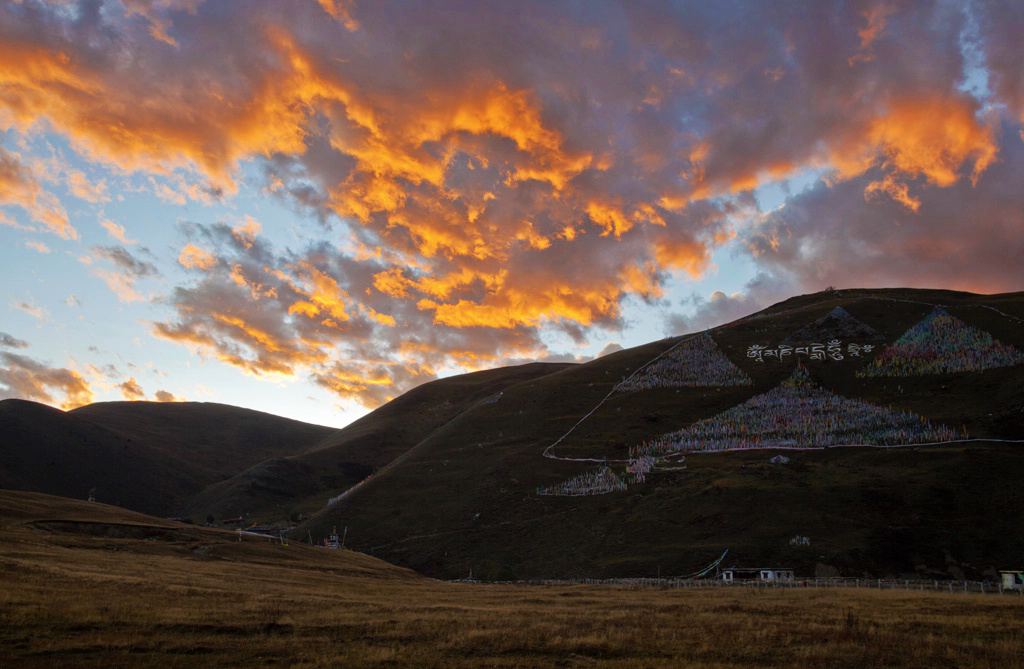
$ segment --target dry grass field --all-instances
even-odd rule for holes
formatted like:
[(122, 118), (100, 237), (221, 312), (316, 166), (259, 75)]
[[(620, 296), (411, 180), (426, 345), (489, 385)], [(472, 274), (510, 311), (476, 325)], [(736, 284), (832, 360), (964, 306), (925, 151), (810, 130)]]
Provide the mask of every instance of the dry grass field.
[(1021, 597), (858, 590), (667, 590), (580, 586), (517, 586), (436, 582), (357, 553), (272, 544), (264, 540), (168, 522), (109, 507), (37, 495), (0, 491), (0, 665), (89, 667), (148, 666), (345, 666), (532, 667), (536, 666), (751, 667), (779, 666), (878, 667), (1024, 667), (1024, 601)]

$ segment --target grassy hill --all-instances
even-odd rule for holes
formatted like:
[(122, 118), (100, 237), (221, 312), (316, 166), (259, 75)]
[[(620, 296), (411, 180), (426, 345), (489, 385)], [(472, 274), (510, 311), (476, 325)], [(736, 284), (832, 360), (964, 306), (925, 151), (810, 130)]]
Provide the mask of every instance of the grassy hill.
[(97, 402), (72, 410), (69, 415), (85, 418), (114, 432), (144, 443), (217, 477), (231, 476), (243, 469), (268, 459), (293, 454), (334, 434), (336, 429), (288, 419), (262, 412), (217, 403), (197, 402), (136, 402)]
[[(655, 471), (625, 491), (586, 497), (539, 496), (536, 489), (566, 480), (605, 460), (625, 460), (632, 446), (711, 417), (776, 387), (792, 374), (798, 355), (758, 362), (747, 354), (753, 344), (770, 349), (840, 307), (879, 334), (880, 339), (842, 342), (843, 359), (799, 357), (814, 383), (841, 397), (911, 412), (973, 438), (1024, 439), (1024, 367), (1019, 366), (924, 376), (859, 378), (858, 373), (889, 345), (940, 305), (951, 315), (1024, 352), (1024, 294), (986, 296), (940, 291), (896, 289), (831, 291), (794, 298), (711, 332), (720, 351), (752, 381), (751, 385), (649, 389), (609, 394), (618, 382), (684, 339), (670, 338), (509, 385), (495, 402), (472, 406), (436, 430), (361, 487), (305, 523), (298, 531), (322, 536), (333, 525), (347, 526), (352, 547), (434, 576), (496, 578), (683, 575), (704, 566), (728, 548), (738, 564), (782, 563), (809, 575), (826, 566), (853, 575), (973, 576), (1018, 564), (1024, 552), (1024, 537), (1015, 529), (1024, 515), (1024, 498), (1017, 493), (1024, 464), (1024, 444), (975, 442), (896, 449), (850, 448), (786, 452), (790, 465), (767, 464), (778, 451), (758, 450), (688, 455), (685, 471)], [(542, 452), (565, 434), (553, 453), (560, 457), (593, 459), (588, 463), (544, 458)], [(851, 343), (874, 345), (870, 352), (849, 353)], [(790, 546), (791, 537), (810, 536), (810, 546)]]
[(80, 667), (303, 666), (559, 667), (579, 665), (609, 667), (891, 666), (1021, 667), (1024, 600), (1016, 595), (955, 594), (898, 589), (650, 588), (565, 585), (521, 586), (439, 582), (358, 553), (319, 549), (296, 543), (284, 545), (220, 530), (182, 525), (113, 507), (31, 493), (0, 491), (0, 575), (0, 663), (5, 667), (68, 666)]
[(335, 432), (333, 428), (311, 425), (251, 410), (211, 403), (108, 402), (90, 405), (66, 412), (26, 400), (0, 400), (0, 434), (4, 434), (0, 456), (0, 487), (85, 499), (93, 487), (99, 500), (138, 511), (165, 516), (177, 515), (185, 502), (200, 491), (270, 458), (300, 452)]
[[(421, 581), (421, 577), (410, 571), (362, 554), (349, 551), (328, 551), (298, 543), (286, 547), (262, 537), (246, 535), (242, 540), (234, 531), (195, 526), (139, 513), (115, 506), (34, 493), (0, 490), (0, 527), (8, 546), (19, 545), (21, 550), (4, 550), (7, 557), (31, 562), (31, 553), (53, 554), (53, 547), (66, 556), (77, 552), (83, 562), (89, 552), (121, 553), (121, 561), (171, 558), (228, 563), (270, 564), (375, 579), (389, 579), (403, 581)], [(239, 582), (238, 588), (250, 588), (253, 584)]]
[(568, 365), (536, 363), (460, 375), (423, 384), (342, 429), (332, 433), (301, 452), (263, 461), (220, 483), (211, 486), (185, 503), (182, 513), (196, 517), (211, 514), (219, 518), (247, 513), (270, 522), (277, 522), (322, 509), (329, 499), (343, 492), (416, 447), (430, 435), (473, 407), (494, 397), (508, 386), (564, 369)]
[(199, 489), (204, 485), (200, 473), (178, 460), (167, 457), (149, 444), (110, 430), (87, 419), (36, 403), (18, 400), (0, 401), (0, 432), (3, 436), (3, 446), (0, 450), (0, 484), (3, 488), (46, 493), (85, 500), (93, 487), (100, 499), (121, 506), (155, 514), (169, 515), (188, 491)]

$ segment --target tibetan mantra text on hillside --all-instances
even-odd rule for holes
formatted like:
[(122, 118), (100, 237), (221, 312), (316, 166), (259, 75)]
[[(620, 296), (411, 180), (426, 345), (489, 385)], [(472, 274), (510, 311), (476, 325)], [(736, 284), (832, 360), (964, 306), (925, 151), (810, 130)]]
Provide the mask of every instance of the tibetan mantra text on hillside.
[[(813, 343), (808, 345), (795, 347), (782, 344), (774, 348), (758, 345), (751, 345), (747, 351), (747, 357), (752, 358), (757, 362), (765, 363), (765, 358), (775, 357), (778, 361), (790, 355), (807, 356), (812, 360), (844, 360), (843, 343), (839, 340), (831, 340), (827, 344)], [(870, 353), (875, 346), (868, 344), (849, 343), (846, 350), (846, 354), (853, 357), (859, 357), (861, 353)]]

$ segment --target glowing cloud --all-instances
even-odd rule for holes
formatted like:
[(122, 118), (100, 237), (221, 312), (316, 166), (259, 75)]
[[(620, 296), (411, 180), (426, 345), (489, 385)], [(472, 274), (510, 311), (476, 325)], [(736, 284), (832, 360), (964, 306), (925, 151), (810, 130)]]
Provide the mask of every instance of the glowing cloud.
[[(746, 293), (715, 295), (674, 324), (710, 323), (791, 288), (858, 280), (851, 258), (894, 280), (927, 278), (947, 287), (1017, 288), (1021, 195), (1010, 176), (1018, 168), (1024, 107), (1018, 7), (984, 0), (969, 4), (892, 2), (696, 3), (596, 1), (582, 14), (577, 3), (467, 3), (308, 1), (127, 0), (101, 3), (0, 2), (0, 224), (19, 250), (57, 251), (31, 260), (51, 263), (79, 237), (104, 233), (78, 222), (96, 220), (118, 245), (70, 251), (126, 303), (153, 304), (151, 334), (254, 376), (304, 380), (369, 406), (444, 372), (554, 355), (545, 341), (617, 341), (633, 310), (669, 309), (685, 283), (715, 274), (713, 258), (738, 257), (757, 278)], [(168, 243), (144, 219), (116, 220), (137, 198), (190, 209), (177, 217), (179, 236)], [(761, 210), (770, 183), (786, 203)], [(45, 229), (66, 241), (45, 246), (30, 235)], [(987, 80), (989, 92), (971, 92), (964, 81)], [(898, 255), (912, 276), (884, 262)], [(10, 307), (46, 316), (33, 302)], [(120, 392), (142, 392), (131, 378)], [(282, 223), (277, 204), (295, 215)], [(161, 257), (170, 242), (179, 254)]]
[(0, 205), (16, 205), (29, 212), (33, 219), (65, 239), (78, 239), (78, 234), (75, 228), (70, 225), (66, 211), (53, 194), (42, 189), (33, 177), (30, 171), (19, 160), (20, 156), (9, 153), (0, 146)]
[(133, 401), (145, 399), (145, 393), (134, 378), (133, 376), (119, 385), (118, 387), (122, 396), (126, 400)]
[(189, 242), (183, 249), (179, 255), (178, 260), (179, 264), (187, 268), (192, 269), (208, 270), (215, 266), (217, 262), (216, 257), (207, 251)]
[(998, 150), (992, 128), (979, 122), (971, 105), (964, 100), (955, 98), (926, 97), (900, 100), (892, 105), (887, 113), (871, 121), (863, 135), (845, 144), (843, 155), (833, 153), (833, 162), (837, 165), (840, 178), (849, 178), (863, 173), (880, 161), (887, 174), (884, 179), (870, 182), (864, 194), (882, 192), (915, 211), (919, 204), (909, 193), (905, 180), (921, 176), (928, 182), (941, 187), (949, 187), (959, 179), (962, 167), (969, 166), (971, 183), (976, 183), (979, 176), (995, 160)]
[(101, 220), (100, 223), (103, 228), (107, 230), (108, 234), (115, 239), (126, 245), (132, 245), (138, 243), (138, 240), (127, 239), (125, 227), (123, 226), (108, 220)]
[(157, 402), (178, 402), (187, 401), (182, 398), (180, 398), (171, 393), (167, 391), (162, 390), (158, 390), (154, 396)]
[(76, 371), (65, 368), (55, 368), (30, 357), (0, 351), (0, 397), (14, 397), (28, 399), (56, 405), (67, 410), (90, 403), (93, 399), (93, 393), (85, 379)]

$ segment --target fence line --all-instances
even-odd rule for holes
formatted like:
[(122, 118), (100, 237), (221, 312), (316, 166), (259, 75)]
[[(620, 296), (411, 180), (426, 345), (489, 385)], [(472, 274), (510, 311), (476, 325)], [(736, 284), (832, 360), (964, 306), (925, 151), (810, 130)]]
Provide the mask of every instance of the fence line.
[(1006, 594), (1024, 597), (1024, 588), (1003, 589), (1002, 584), (983, 581), (955, 581), (895, 579), (841, 578), (819, 578), (795, 579), (791, 581), (754, 579), (727, 581), (719, 579), (645, 578), (616, 578), (604, 579), (584, 578), (580, 579), (545, 579), (499, 582), (507, 584), (558, 586), (564, 585), (615, 586), (621, 587), (673, 589), (716, 588), (792, 589), (797, 588), (860, 588), (884, 590), (924, 591), (954, 594), (960, 593), (975, 594)]

